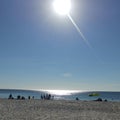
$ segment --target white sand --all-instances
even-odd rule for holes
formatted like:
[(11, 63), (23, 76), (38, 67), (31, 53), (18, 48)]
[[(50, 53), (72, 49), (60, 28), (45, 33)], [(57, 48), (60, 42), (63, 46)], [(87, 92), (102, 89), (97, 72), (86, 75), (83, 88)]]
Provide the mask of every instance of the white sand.
[(92, 101), (88, 102), (82, 101), (68, 101), (42, 100), (14, 100), (0, 99), (0, 120), (120, 120), (120, 102), (98, 102)]

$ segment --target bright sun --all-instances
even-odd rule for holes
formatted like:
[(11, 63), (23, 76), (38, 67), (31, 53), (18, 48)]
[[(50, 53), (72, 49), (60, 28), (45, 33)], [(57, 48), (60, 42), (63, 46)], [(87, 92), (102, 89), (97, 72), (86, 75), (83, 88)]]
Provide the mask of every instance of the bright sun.
[(53, 5), (54, 8), (56, 12), (57, 13), (61, 15), (68, 15), (70, 11), (71, 7), (71, 1), (69, 0), (54, 0)]

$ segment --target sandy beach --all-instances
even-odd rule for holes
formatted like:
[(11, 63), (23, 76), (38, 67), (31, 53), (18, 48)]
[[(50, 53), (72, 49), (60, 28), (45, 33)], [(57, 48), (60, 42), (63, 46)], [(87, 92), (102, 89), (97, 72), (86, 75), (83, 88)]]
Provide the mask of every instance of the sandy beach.
[(120, 102), (107, 102), (85, 101), (76, 101), (52, 100), (16, 100), (0, 99), (0, 120), (120, 120)]

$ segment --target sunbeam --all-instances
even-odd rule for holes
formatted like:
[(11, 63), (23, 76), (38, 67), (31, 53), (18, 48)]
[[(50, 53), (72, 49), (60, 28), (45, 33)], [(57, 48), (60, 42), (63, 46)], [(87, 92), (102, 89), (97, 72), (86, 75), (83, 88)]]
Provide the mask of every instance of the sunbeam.
[(82, 38), (89, 48), (91, 48), (92, 51), (94, 55), (99, 62), (103, 64), (104, 63), (103, 60), (100, 59), (94, 50), (94, 49), (85, 37), (78, 26), (77, 25), (73, 19), (70, 15), (69, 13), (68, 15), (67, 15), (70, 20), (78, 32), (81, 38)]
[(91, 49), (92, 47), (83, 34), (80, 29), (74, 21), (70, 15), (69, 13), (68, 16), (68, 17), (78, 32), (86, 44), (87, 44)]

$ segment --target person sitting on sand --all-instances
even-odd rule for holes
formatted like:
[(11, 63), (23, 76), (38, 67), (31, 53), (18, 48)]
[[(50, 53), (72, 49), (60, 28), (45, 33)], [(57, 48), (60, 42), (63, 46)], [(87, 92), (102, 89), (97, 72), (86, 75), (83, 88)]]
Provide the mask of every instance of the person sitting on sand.
[(79, 99), (77, 96), (76, 98), (77, 102)]

